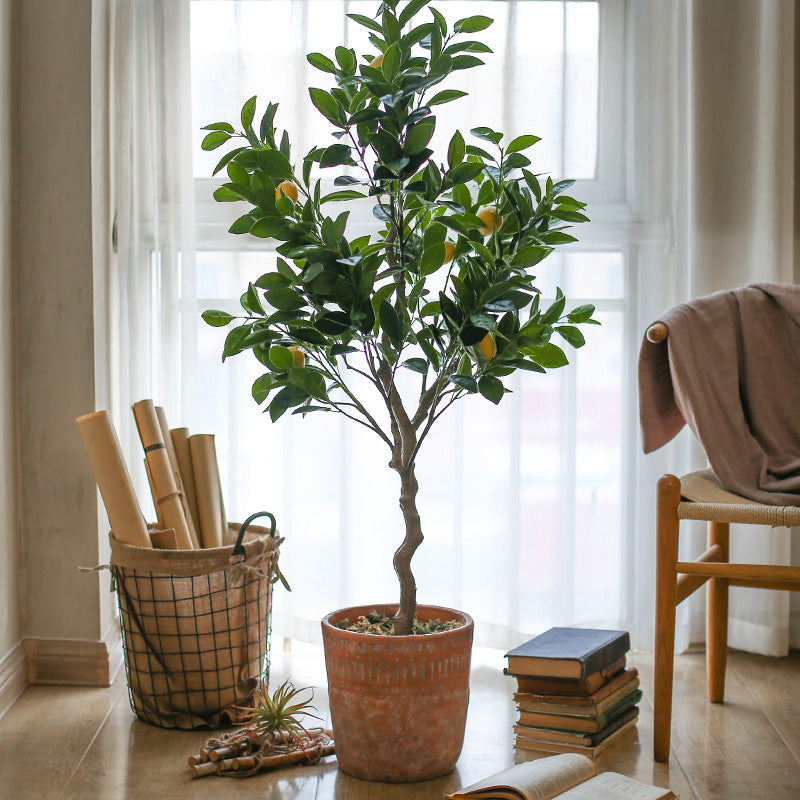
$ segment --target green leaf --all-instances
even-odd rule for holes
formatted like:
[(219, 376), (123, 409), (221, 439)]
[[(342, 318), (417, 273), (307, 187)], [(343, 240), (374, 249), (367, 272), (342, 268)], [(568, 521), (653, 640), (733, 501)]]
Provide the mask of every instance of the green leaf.
[(321, 89), (313, 87), (309, 89), (309, 94), (314, 105), (331, 123), (338, 127), (343, 127), (340, 115), (340, 108), (335, 98), (327, 92)]
[(228, 334), (223, 348), (222, 361), (224, 361), (227, 357), (235, 355), (242, 352), (244, 348), (243, 343), (250, 333), (251, 325), (241, 325), (231, 330)]
[(539, 321), (543, 324), (551, 325), (560, 319), (565, 307), (565, 298), (560, 289), (557, 289), (556, 299), (542, 316)]
[(343, 312), (339, 311), (332, 311), (318, 316), (314, 322), (316, 329), (326, 335), (338, 335), (351, 329), (351, 321), (349, 316)]
[(483, 375), (478, 382), (478, 387), (481, 395), (495, 404), (498, 404), (502, 398), (505, 391), (503, 384), (498, 378), (490, 375)]
[(575, 324), (589, 322), (595, 310), (595, 306), (591, 304), (588, 304), (577, 307), (570, 312), (567, 316), (568, 321)]
[(568, 359), (562, 350), (557, 346), (551, 343), (540, 346), (531, 346), (525, 348), (525, 352), (535, 362), (546, 368), (558, 368), (568, 365)]
[(340, 143), (328, 146), (323, 152), (320, 159), (320, 167), (324, 168), (328, 167), (354, 163), (351, 156), (351, 148), (345, 144)]
[(288, 370), (294, 366), (294, 358), (292, 353), (287, 347), (280, 345), (275, 345), (269, 349), (269, 357), (273, 364), (280, 370)]
[(273, 129), (273, 124), (278, 105), (277, 103), (270, 103), (262, 117), (260, 124), (260, 131), (259, 131), (261, 140), (269, 143), (274, 146)]
[(422, 275), (429, 275), (437, 271), (444, 263), (446, 255), (446, 249), (443, 241), (425, 247), (420, 260), (420, 271)]
[(250, 282), (245, 296), (246, 298), (246, 306), (247, 310), (257, 313), (264, 314), (264, 310), (257, 293), (254, 285)]
[(447, 89), (439, 92), (430, 99), (425, 101), (427, 106), (430, 106), (447, 103), (465, 96), (469, 93), (464, 91), (453, 89)]
[(220, 122), (216, 123), (212, 123), (204, 126), (200, 130), (217, 131), (225, 131), (229, 133), (234, 133), (235, 131), (234, 127), (230, 123), (224, 122)]
[(491, 18), (480, 15), (476, 15), (457, 21), (454, 26), (454, 33), (474, 33), (488, 28), (493, 22)]
[(233, 149), (223, 156), (214, 168), (212, 175), (215, 175), (239, 154), (248, 148), (243, 147)]
[(403, 150), (406, 154), (411, 155), (421, 152), (427, 145), (430, 141), (433, 135), (435, 127), (435, 118), (427, 119), (412, 126), (407, 132)]
[(292, 288), (277, 288), (266, 291), (266, 298), (269, 303), (278, 310), (285, 311), (296, 310), (306, 305), (306, 301)]
[(255, 380), (252, 386), (251, 393), (256, 403), (260, 405), (267, 397), (273, 386), (273, 378), (269, 373), (265, 373)]
[(447, 24), (446, 20), (442, 14), (432, 7), (428, 10), (430, 10), (432, 15), (433, 15), (438, 27), (438, 29), (442, 37), (447, 36)]
[(400, 344), (402, 340), (402, 325), (396, 311), (393, 307), (387, 300), (383, 299), (378, 308), (378, 316), (381, 329), (386, 333), (392, 343), (396, 346)]
[[(471, 162), (463, 162), (450, 169), (445, 175), (445, 179), (450, 185), (465, 184), (473, 180), (482, 172), (484, 168), (482, 164)], [(481, 221), (481, 225), (485, 224)]]
[(304, 389), (311, 396), (323, 400), (327, 399), (327, 394), (324, 379), (321, 373), (317, 370), (303, 369), (297, 369), (290, 371), (288, 378), (291, 385), (298, 386)]
[(387, 80), (391, 82), (397, 74), (399, 70), (401, 58), (401, 52), (397, 42), (393, 42), (386, 50), (383, 55), (383, 59), (381, 65), (381, 71)]
[(327, 202), (337, 201), (341, 202), (347, 200), (362, 198), (367, 197), (364, 193), (353, 190), (343, 190), (341, 191), (333, 192), (322, 197), (320, 201), (320, 204)]
[(506, 148), (506, 152), (510, 154), (511, 153), (517, 152), (528, 148), (540, 141), (540, 137), (533, 135), (522, 135), (513, 139)]
[(273, 422), (277, 420), (289, 408), (298, 405), (303, 402), (308, 398), (308, 394), (303, 388), (296, 386), (286, 386), (275, 396), (270, 404), (269, 409), (270, 416)]
[(221, 327), (230, 323), (235, 317), (227, 312), (219, 310), (206, 310), (201, 315), (202, 319), (209, 325), (213, 327)]
[(519, 267), (528, 268), (537, 264), (552, 252), (552, 248), (539, 246), (529, 246), (517, 252), (511, 260), (511, 265)]
[(217, 202), (238, 202), (243, 200), (248, 202), (254, 199), (247, 188), (239, 185), (230, 183), (226, 183), (216, 189), (212, 195)]
[(400, 365), (423, 375), (427, 374), (429, 366), (427, 361), (423, 358), (416, 357), (408, 359)]
[(250, 177), (247, 171), (242, 166), (235, 162), (232, 162), (227, 165), (227, 172), (230, 178), (231, 182), (242, 185), (246, 187), (250, 185)]
[(306, 55), (306, 57), (309, 63), (316, 68), (324, 72), (329, 73), (336, 74), (337, 70), (336, 66), (331, 59), (320, 53), (313, 52)]
[(572, 326), (556, 326), (555, 329), (569, 344), (576, 348), (582, 347), (585, 343), (585, 338), (579, 329)]
[(452, 58), (451, 63), (451, 70), (458, 70), (467, 69), (483, 65), (485, 62), (481, 59), (471, 55), (462, 54)]
[(471, 393), (476, 393), (478, 390), (478, 384), (475, 379), (469, 376), (459, 375), (450, 375), (449, 380), (453, 383), (462, 388), (465, 389)]
[(263, 289), (282, 288), (288, 286), (290, 282), (288, 278), (280, 273), (270, 272), (271, 273), (266, 273), (259, 277), (253, 284), (257, 287)]
[(351, 13), (346, 16), (361, 25), (378, 33), (382, 33), (382, 27), (378, 22), (370, 18), (360, 14)]
[(448, 165), (451, 170), (463, 161), (465, 154), (465, 142), (463, 136), (457, 129), (449, 143), (447, 156), (448, 160)]
[(300, 327), (290, 329), (291, 338), (301, 342), (322, 346), (327, 346), (328, 340), (325, 336), (314, 328), (306, 327)]
[(202, 141), (201, 148), (205, 151), (210, 151), (215, 149), (225, 143), (231, 138), (230, 134), (225, 131), (217, 130), (206, 135)]
[(577, 241), (575, 237), (562, 231), (547, 231), (539, 235), (540, 239), (547, 244), (551, 245), (555, 245), (573, 243)]
[(242, 125), (245, 131), (252, 126), (257, 98), (253, 96), (244, 103), (241, 112), (241, 119)]
[(421, 9), (431, 1), (429, 0), (410, 0), (403, 9), (400, 14), (398, 20), (401, 26), (403, 26)]
[(497, 132), (490, 128), (485, 126), (480, 126), (470, 130), (470, 133), (478, 138), (491, 142), (498, 145), (502, 138), (502, 133)]
[(341, 45), (336, 47), (335, 54), (337, 61), (344, 72), (349, 75), (353, 75), (355, 72), (357, 63), (354, 51)]
[(514, 359), (504, 362), (513, 368), (540, 373), (545, 373), (545, 369), (534, 362), (523, 359)]
[(470, 320), (471, 323), (479, 328), (482, 328), (489, 332), (494, 327), (495, 319), (491, 316), (487, 314), (479, 312), (471, 315)]
[(258, 169), (269, 177), (276, 180), (291, 180), (293, 177), (292, 167), (288, 159), (284, 154), (277, 150), (259, 150), (256, 155), (256, 160)]

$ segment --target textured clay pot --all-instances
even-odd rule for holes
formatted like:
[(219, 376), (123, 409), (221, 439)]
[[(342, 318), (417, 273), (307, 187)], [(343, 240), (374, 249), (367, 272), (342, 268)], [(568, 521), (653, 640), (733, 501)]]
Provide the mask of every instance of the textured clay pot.
[(453, 769), (462, 749), (469, 694), (469, 681), (473, 620), (465, 613), (438, 606), (417, 606), (418, 620), (464, 620), (464, 625), (451, 631), (413, 636), (385, 636), (347, 631), (336, 628), (334, 623), (346, 619), (353, 620), (374, 610), (382, 614), (394, 615), (398, 606), (378, 605), (342, 609), (325, 616), (322, 623), (331, 713), (338, 764), (345, 773), (364, 780), (398, 783), (428, 780), (444, 775)]

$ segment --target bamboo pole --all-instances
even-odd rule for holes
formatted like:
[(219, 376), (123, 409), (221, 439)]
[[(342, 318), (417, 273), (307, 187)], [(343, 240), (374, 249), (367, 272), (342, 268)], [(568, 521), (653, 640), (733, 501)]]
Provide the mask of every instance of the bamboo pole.
[(151, 544), (147, 529), (147, 525), (142, 512), (126, 465), (115, 429), (106, 411), (99, 411), (78, 417), (76, 421), (105, 507), (114, 536), (120, 541), (136, 546), (151, 548)]
[(153, 402), (148, 399), (133, 404), (133, 412), (146, 457), (154, 491), (154, 501), (157, 507), (161, 507), (160, 523), (163, 528), (175, 528), (179, 549), (193, 549), (180, 495), (168, 456)]

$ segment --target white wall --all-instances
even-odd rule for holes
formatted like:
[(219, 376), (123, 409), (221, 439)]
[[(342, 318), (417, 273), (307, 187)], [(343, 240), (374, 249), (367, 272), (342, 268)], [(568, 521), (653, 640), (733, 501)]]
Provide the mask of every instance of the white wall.
[(0, 164), (4, 165), (0, 173), (0, 661), (15, 647), (21, 636), (20, 601), (20, 568), (16, 519), (16, 478), (15, 459), (12, 327), (12, 228), (13, 194), (11, 165), (14, 118), (12, 99), (12, 0), (0, 0)]
[[(104, 156), (107, 125), (103, 51), (93, 54), (93, 38), (103, 41), (106, 0), (16, 0), (15, 9), (17, 162), (19, 167), (14, 278), (17, 428), (19, 440), (19, 522), (24, 583), (23, 636), (28, 640), (98, 642), (113, 618), (114, 597), (110, 593), (108, 574), (81, 574), (77, 568), (106, 561), (107, 520), (99, 528), (97, 488), (74, 419), (93, 410), (104, 394), (106, 370), (100, 344), (107, 336), (104, 292), (109, 230)], [(102, 86), (93, 83), (94, 63)]]

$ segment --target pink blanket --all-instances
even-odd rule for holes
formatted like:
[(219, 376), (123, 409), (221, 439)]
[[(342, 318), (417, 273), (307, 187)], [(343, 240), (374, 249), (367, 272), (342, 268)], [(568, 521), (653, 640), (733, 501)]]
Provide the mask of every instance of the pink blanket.
[(656, 345), (644, 338), (639, 355), (639, 407), (644, 453), (649, 453), (667, 443), (687, 423), (705, 449), (709, 465), (725, 488), (758, 502), (780, 505), (800, 505), (800, 285), (752, 284), (741, 288), (719, 292), (674, 307), (659, 319), (668, 326), (668, 339)]

